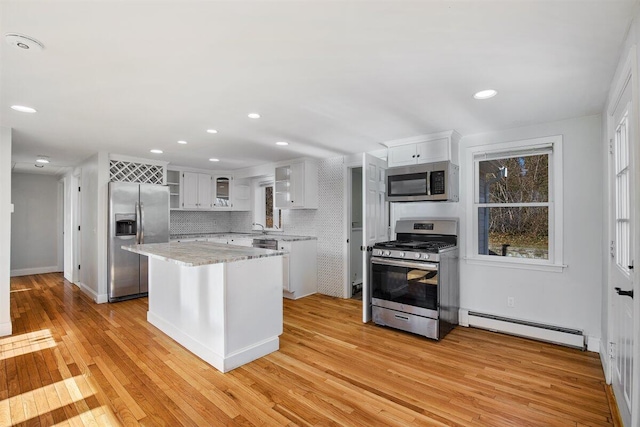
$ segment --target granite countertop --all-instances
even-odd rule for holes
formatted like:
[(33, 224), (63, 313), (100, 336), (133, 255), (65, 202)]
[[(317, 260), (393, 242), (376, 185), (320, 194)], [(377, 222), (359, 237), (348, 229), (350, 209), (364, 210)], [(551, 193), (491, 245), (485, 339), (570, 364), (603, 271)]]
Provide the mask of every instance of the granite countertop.
[(274, 239), (280, 241), (292, 241), (313, 240), (317, 240), (317, 237), (311, 236), (301, 236), (281, 234), (276, 232), (267, 234), (259, 232), (248, 233), (238, 232), (223, 232), (221, 233), (208, 233), (186, 234), (173, 234), (169, 237), (171, 241), (184, 239), (207, 238), (257, 238)]
[(215, 243), (211, 242), (170, 242), (168, 243), (158, 243), (127, 246), (123, 244), (122, 249), (150, 257), (175, 263), (184, 266), (199, 266), (212, 264), (233, 262), (273, 256), (285, 255), (286, 251), (272, 250)]

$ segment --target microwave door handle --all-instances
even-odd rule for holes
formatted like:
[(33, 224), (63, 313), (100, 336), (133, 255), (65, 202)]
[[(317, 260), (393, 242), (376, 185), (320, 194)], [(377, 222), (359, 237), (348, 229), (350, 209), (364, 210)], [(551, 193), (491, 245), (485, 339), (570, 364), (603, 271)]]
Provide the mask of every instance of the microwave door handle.
[(431, 196), (431, 172), (429, 171), (426, 172), (427, 178), (427, 195), (430, 196)]
[(380, 265), (395, 266), (413, 268), (428, 271), (438, 271), (438, 265), (432, 263), (412, 262), (408, 261), (392, 260), (373, 258), (371, 260), (371, 264), (378, 264)]

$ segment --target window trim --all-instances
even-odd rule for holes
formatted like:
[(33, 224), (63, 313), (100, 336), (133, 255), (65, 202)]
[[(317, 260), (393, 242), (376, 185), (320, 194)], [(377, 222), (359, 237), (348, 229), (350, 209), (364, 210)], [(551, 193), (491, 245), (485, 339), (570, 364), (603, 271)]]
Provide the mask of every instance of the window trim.
[[(472, 264), (511, 268), (558, 272), (562, 272), (567, 266), (563, 264), (563, 204), (562, 146), (563, 138), (561, 134), (552, 136), (500, 143), (479, 145), (469, 147), (466, 158), (469, 172), (466, 178), (466, 188), (474, 189), (466, 198), (467, 211), (466, 218), (466, 262)], [(479, 162), (485, 159), (492, 159), (513, 157), (519, 154), (531, 154), (535, 151), (549, 151), (549, 200), (544, 205), (549, 207), (549, 260), (500, 257), (478, 254), (478, 206), (483, 204), (478, 203), (479, 182), (477, 178), (477, 169)], [(498, 204), (503, 207), (510, 204)], [(523, 204), (529, 206), (536, 204)]]

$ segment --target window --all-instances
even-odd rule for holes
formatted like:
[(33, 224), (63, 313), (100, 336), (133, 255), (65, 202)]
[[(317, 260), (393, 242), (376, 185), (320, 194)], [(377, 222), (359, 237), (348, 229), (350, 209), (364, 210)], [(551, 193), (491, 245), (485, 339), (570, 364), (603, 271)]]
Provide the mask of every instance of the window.
[(265, 228), (273, 228), (280, 229), (282, 226), (282, 214), (280, 209), (274, 209), (274, 201), (275, 197), (273, 184), (265, 187), (265, 197), (264, 201), (265, 213)]
[(254, 223), (261, 225), (266, 229), (278, 230), (282, 230), (283, 224), (282, 211), (275, 207), (275, 186), (273, 177), (263, 177), (258, 179), (254, 180)]
[(615, 227), (616, 234), (615, 249), (615, 260), (619, 268), (628, 273), (631, 262), (630, 251), (631, 244), (630, 209), (630, 183), (628, 129), (628, 114), (625, 113), (616, 127), (614, 146), (615, 160), (614, 166), (615, 168), (615, 190), (616, 196), (615, 219), (616, 220)]
[(561, 210), (554, 196), (560, 197), (562, 192), (560, 168), (561, 162), (561, 136), (471, 148), (474, 190), (471, 219), (472, 225), (469, 259), (532, 266), (561, 265)]

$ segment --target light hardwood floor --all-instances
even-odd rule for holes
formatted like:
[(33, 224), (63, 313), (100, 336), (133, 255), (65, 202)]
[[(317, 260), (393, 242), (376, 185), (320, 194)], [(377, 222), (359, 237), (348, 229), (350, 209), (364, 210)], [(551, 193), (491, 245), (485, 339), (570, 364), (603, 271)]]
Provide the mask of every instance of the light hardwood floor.
[(270, 425), (408, 426), (412, 425), (559, 426), (613, 426), (599, 355), (460, 326), (440, 342), (361, 322), (360, 302), (316, 295), (295, 301), (285, 300), (284, 325), (280, 351), (225, 374), (219, 373), (146, 322), (146, 299), (97, 306), (57, 273), (12, 278), (11, 305), (13, 336), (0, 338), (0, 425), (194, 425), (203, 426), (232, 425), (247, 426)]

